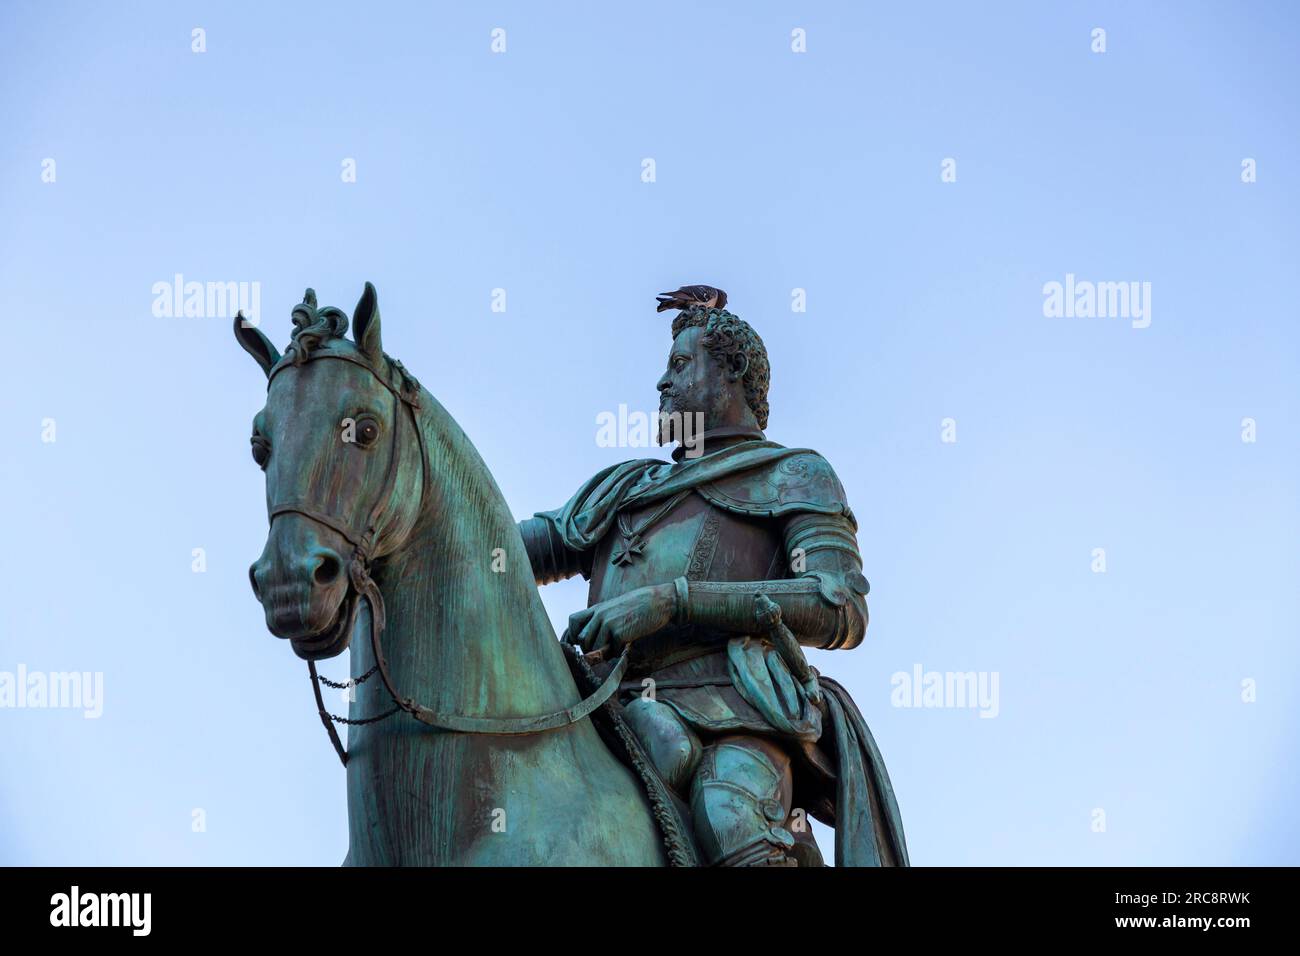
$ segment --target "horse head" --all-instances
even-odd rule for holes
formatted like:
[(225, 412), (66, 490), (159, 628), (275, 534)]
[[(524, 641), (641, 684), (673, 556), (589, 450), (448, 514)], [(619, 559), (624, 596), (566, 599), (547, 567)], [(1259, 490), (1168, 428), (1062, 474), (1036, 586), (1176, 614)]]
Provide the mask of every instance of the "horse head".
[(233, 323), (236, 338), (264, 370), (268, 380), (266, 404), (253, 419), (252, 456), (265, 473), (269, 531), (262, 554), (249, 570), (253, 590), (264, 610), (268, 629), (279, 638), (288, 639), (298, 657), (311, 661), (334, 657), (347, 649), (369, 564), (402, 549), (420, 517), (427, 465), (419, 419), (421, 388), (402, 366), (383, 352), (376, 292), (368, 282), (352, 316), (352, 339), (347, 339), (348, 318), (339, 308), (319, 308), (311, 289), (293, 310), (293, 338), (283, 357), (264, 334), (239, 314)]

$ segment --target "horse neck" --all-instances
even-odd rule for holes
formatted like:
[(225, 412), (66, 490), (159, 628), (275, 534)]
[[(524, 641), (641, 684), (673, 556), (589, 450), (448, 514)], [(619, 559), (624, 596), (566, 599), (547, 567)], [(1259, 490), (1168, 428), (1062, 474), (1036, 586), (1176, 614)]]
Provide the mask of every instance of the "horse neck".
[(417, 422), (424, 438), (429, 472), (423, 510), (403, 550), (388, 557), (375, 571), (387, 610), (384, 646), (398, 692), (438, 712), (478, 716), (507, 716), (541, 713), (571, 705), (579, 697), (540, 598), (518, 528), (495, 481), (469, 439), (442, 406), (424, 390)]

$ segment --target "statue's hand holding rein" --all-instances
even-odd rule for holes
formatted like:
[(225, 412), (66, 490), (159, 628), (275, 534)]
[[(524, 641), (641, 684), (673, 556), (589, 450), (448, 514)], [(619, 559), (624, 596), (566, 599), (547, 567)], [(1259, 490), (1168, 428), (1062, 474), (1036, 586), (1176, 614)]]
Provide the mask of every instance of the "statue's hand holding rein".
[[(589, 665), (595, 665), (603, 662), (605, 658), (604, 650), (600, 651), (583, 653), (584, 658)], [(567, 626), (560, 638), (560, 643), (570, 645), (581, 651), (581, 646), (578, 641), (574, 638), (570, 629)]]
[(622, 647), (650, 634), (654, 634), (670, 624), (678, 615), (678, 589), (671, 583), (642, 587), (570, 615), (567, 637), (569, 641), (578, 645), (587, 653), (604, 652), (603, 658), (619, 651)]

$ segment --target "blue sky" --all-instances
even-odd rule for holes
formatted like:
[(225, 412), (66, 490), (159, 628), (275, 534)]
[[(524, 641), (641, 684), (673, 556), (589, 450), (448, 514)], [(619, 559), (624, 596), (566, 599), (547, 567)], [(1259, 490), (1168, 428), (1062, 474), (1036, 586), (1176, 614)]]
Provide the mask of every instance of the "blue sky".
[[(0, 490), (8, 504), (8, 543), (0, 552), (0, 670), (103, 672), (104, 715), (92, 721), (71, 710), (0, 708), (0, 863), (338, 864), (346, 850), (344, 777), (317, 721), (302, 664), (266, 631), (246, 576), (266, 537), (262, 476), (248, 456), (249, 422), (264, 398), (263, 376), (231, 339), (228, 316), (155, 317), (153, 285), (174, 279), (260, 283), (261, 325), (282, 347), (304, 287), (350, 311), (367, 279), (377, 284), (387, 351), (403, 360), (472, 436), (518, 517), (558, 506), (596, 469), (647, 451), (599, 447), (595, 417), (620, 405), (651, 410), (670, 337), (653, 295), (687, 281), (717, 284), (764, 337), (773, 364), (771, 438), (821, 451), (837, 469), (858, 517), (873, 620), (863, 647), (814, 659), (853, 692), (885, 752), (916, 864), (1298, 864), (1297, 799), (1298, 355), (1297, 16), (1290, 4), (1125, 3), (492, 5), (24, 4), (0, 7), (0, 278), (9, 311)], [(1043, 285), (1070, 276), (1097, 282), (1150, 282), (1151, 323), (1043, 316)], [(922, 671), (997, 674), (999, 712), (892, 706), (891, 674)], [(585, 603), (585, 585), (572, 580), (543, 592), (555, 623)], [(492, 29), (506, 30), (506, 52), (490, 51)], [(791, 311), (792, 289), (806, 289), (807, 311)], [(506, 312), (491, 311), (492, 289), (506, 289)], [(806, 30), (807, 53), (790, 50), (794, 29)]]

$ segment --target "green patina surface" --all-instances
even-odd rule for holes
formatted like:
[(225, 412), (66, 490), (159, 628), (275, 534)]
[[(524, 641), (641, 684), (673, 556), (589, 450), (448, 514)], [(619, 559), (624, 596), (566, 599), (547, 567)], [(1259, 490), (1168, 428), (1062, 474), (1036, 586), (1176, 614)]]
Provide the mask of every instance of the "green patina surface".
[[(347, 729), (348, 863), (355, 865), (665, 865), (666, 802), (692, 848), (682, 859), (729, 864), (820, 864), (816, 843), (788, 832), (803, 809), (790, 802), (801, 791), (810, 813), (837, 826), (836, 862), (861, 865), (906, 864), (901, 822), (881, 757), (856, 707), (841, 687), (810, 670), (798, 646), (853, 647), (863, 639), (866, 586), (855, 544), (856, 523), (832, 470), (814, 451), (785, 448), (765, 440), (767, 355), (749, 327), (719, 308), (682, 312), (660, 391), (664, 410), (701, 415), (707, 439), (700, 458), (625, 463), (598, 474), (563, 508), (516, 525), (492, 476), (465, 434), (432, 395), (383, 350), (376, 292), (368, 283), (351, 320), (339, 309), (319, 308), (311, 289), (293, 313), (293, 337), (283, 356), (262, 332), (237, 318), (235, 336), (267, 375), (267, 403), (254, 419), (253, 456), (266, 473), (269, 538), (249, 574), (270, 630), (310, 662), (349, 650), (356, 687)], [(523, 731), (583, 700), (543, 608), (537, 585), (581, 572), (593, 582), (589, 606), (572, 617), (569, 637), (597, 658), (627, 649), (634, 673), (664, 681), (663, 700), (618, 696), (599, 712), (639, 741), (615, 755), (589, 718), (542, 732)], [(395, 698), (469, 725), (488, 717), (519, 729), (515, 733), (449, 732), (428, 726), (393, 708)], [(816, 554), (808, 568), (785, 561), (793, 542)], [(386, 663), (376, 679), (370, 625), (382, 621), (375, 634)], [(641, 777), (651, 776), (652, 809)]]

